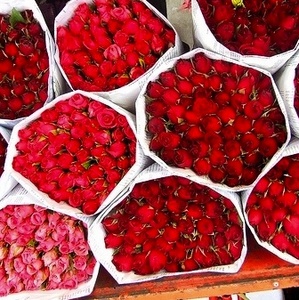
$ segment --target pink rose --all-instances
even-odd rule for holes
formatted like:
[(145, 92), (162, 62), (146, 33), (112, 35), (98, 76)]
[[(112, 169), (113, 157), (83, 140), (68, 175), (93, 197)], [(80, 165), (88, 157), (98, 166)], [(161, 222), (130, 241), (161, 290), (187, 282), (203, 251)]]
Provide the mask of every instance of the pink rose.
[(10, 227), (8, 228), (14, 229), (20, 224), (22, 219), (19, 218), (13, 215), (8, 218), (7, 219), (7, 225)]
[(94, 117), (95, 116), (106, 107), (106, 105), (97, 101), (91, 101), (88, 106), (88, 112), (90, 117)]
[(39, 242), (39, 244), (36, 249), (39, 251), (42, 251), (47, 252), (51, 250), (56, 244), (56, 242), (49, 236), (47, 237), (43, 240)]
[(27, 265), (30, 264), (35, 260), (36, 260), (39, 255), (39, 253), (32, 247), (26, 247), (22, 253), (21, 256), (23, 263)]
[(54, 273), (61, 274), (68, 268), (70, 264), (69, 257), (68, 255), (61, 255), (58, 259), (51, 264), (50, 264), (49, 268), (51, 273)]
[(4, 240), (6, 243), (10, 244), (14, 243), (17, 239), (19, 235), (18, 231), (16, 230), (8, 230), (5, 235)]
[(30, 220), (33, 225), (39, 226), (41, 225), (46, 221), (47, 217), (47, 212), (45, 211), (39, 211), (41, 212), (36, 212), (31, 215)]
[(97, 262), (94, 256), (90, 256), (88, 260), (86, 269), (85, 270), (86, 273), (91, 276), (93, 274), (95, 266)]
[(131, 19), (131, 13), (129, 9), (128, 9), (124, 6), (119, 6), (121, 7), (116, 7), (112, 9), (110, 13), (116, 20), (123, 21), (128, 20), (126, 19)]
[(75, 256), (73, 259), (74, 268), (76, 268), (78, 270), (85, 270), (85, 269), (87, 265), (87, 260), (86, 256)]
[(68, 100), (70, 105), (78, 109), (85, 109), (87, 106), (89, 102), (88, 98), (80, 94), (75, 94)]
[(10, 288), (7, 283), (7, 281), (6, 283), (5, 281), (1, 283), (0, 288), (0, 296), (2, 297), (7, 296), (10, 292)]
[(69, 241), (65, 241), (65, 240), (63, 241), (59, 244), (58, 249), (62, 254), (68, 254), (72, 252), (70, 248), (70, 244)]
[(85, 270), (77, 270), (76, 272), (76, 276), (78, 283), (82, 282), (86, 282), (84, 281), (88, 280), (89, 276)]
[(64, 289), (74, 289), (78, 286), (78, 282), (76, 277), (73, 271), (69, 271), (62, 274), (61, 278), (62, 280), (60, 284), (59, 283), (59, 288)]
[(49, 272), (48, 268), (45, 268), (38, 270), (39, 271), (35, 274), (34, 279), (34, 283), (37, 288), (40, 288), (45, 281), (46, 281), (49, 276)]
[(53, 249), (47, 252), (42, 255), (42, 259), (43, 261), (45, 266), (49, 266), (50, 265), (57, 260), (58, 256), (58, 254), (56, 250), (57, 249)]
[(73, 249), (76, 255), (80, 255), (82, 256), (87, 255), (90, 249), (88, 243), (86, 241), (82, 241), (80, 242), (76, 245), (75, 245), (74, 249)]
[(37, 259), (33, 261), (32, 264), (26, 266), (26, 270), (28, 274), (32, 275), (37, 273), (38, 271), (42, 269), (44, 265), (42, 260), (41, 259)]
[(19, 273), (22, 272), (25, 268), (26, 266), (23, 261), (21, 257), (16, 257), (13, 262), (14, 268), (18, 274)]
[(8, 259), (10, 259), (19, 255), (23, 252), (24, 248), (25, 247), (20, 246), (16, 243), (12, 243), (14, 244), (11, 244), (9, 250)]
[(101, 127), (104, 128), (110, 129), (116, 126), (117, 124), (116, 117), (117, 119), (117, 113), (114, 109), (110, 108), (106, 108), (97, 114), (97, 119)]
[(48, 234), (49, 228), (47, 224), (43, 224), (39, 226), (35, 232), (35, 240), (38, 242), (45, 240)]
[(118, 45), (114, 44), (113, 44), (106, 48), (104, 52), (104, 54), (103, 52), (105, 58), (108, 60), (114, 61), (120, 58), (122, 53), (121, 49)]
[(58, 221), (59, 221), (61, 217), (60, 214), (54, 212), (52, 213), (48, 213), (48, 225), (49, 229), (53, 229), (57, 227)]

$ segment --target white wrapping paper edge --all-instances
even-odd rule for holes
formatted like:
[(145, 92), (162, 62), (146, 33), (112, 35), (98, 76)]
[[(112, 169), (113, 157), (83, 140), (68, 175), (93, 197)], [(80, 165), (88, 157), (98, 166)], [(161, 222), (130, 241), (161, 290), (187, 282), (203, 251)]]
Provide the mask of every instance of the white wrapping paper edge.
[[(30, 123), (41, 115), (42, 112), (54, 106), (57, 102), (65, 100), (76, 94), (80, 94), (87, 97), (105, 104), (126, 117), (129, 124), (136, 136), (135, 116), (113, 103), (94, 94), (77, 90), (79, 91), (74, 91), (61, 95), (16, 125), (13, 129), (8, 147), (5, 165), (5, 169), (10, 172), (13, 177), (24, 187), (40, 201), (51, 208), (53, 210), (72, 215), (76, 217), (86, 216), (83, 212), (76, 208), (74, 208), (65, 203), (58, 203), (49, 197), (46, 193), (39, 191), (34, 184), (19, 173), (14, 170), (12, 166), (13, 159), (18, 153), (16, 145), (19, 140), (18, 133), (19, 130), (26, 127)], [(138, 174), (142, 170), (149, 164), (149, 159), (144, 154), (138, 142), (136, 144), (136, 162), (125, 175), (104, 201), (99, 208), (93, 215), (97, 214), (113, 200)]]
[[(72, 290), (64, 289), (46, 290), (28, 291), (24, 291), (17, 293), (13, 293), (0, 298), (6, 300), (34, 300), (38, 299), (51, 300), (63, 300), (72, 299), (85, 296), (91, 294), (95, 285), (97, 278), (100, 266), (99, 262), (96, 262), (93, 273), (90, 279), (83, 283), (79, 284), (77, 288)], [(16, 205), (35, 204), (49, 209), (53, 209), (47, 206), (31, 195), (21, 185), (17, 185), (0, 203), (0, 209), (1, 209), (8, 205)], [(82, 222), (86, 223), (88, 232), (93, 220), (92, 218), (91, 218), (78, 217)]]
[[(39, 8), (37, 4), (34, 0), (25, 0), (27, 1), (19, 0), (12, 1), (8, 0), (1, 0), (1, 6), (0, 13), (11, 13), (12, 8), (16, 8), (18, 10), (23, 10), (28, 9), (32, 10), (34, 17), (39, 23), (45, 34), (45, 39), (47, 51), (49, 59), (49, 68), (48, 91), (48, 97), (45, 103), (47, 103), (53, 99), (54, 95), (54, 88), (56, 93), (57, 94), (61, 94), (63, 87), (62, 79), (59, 73), (54, 58), (54, 42), (50, 32), (45, 21), (42, 13)], [(4, 119), (0, 119), (0, 125), (6, 127), (11, 128), (25, 118), (19, 118), (14, 120)]]
[[(277, 256), (286, 261), (295, 264), (299, 264), (299, 259), (297, 259), (293, 256), (287, 253), (285, 253), (279, 250), (269, 243), (264, 241), (261, 241), (257, 235), (255, 229), (250, 224), (248, 220), (248, 216), (246, 212), (245, 213), (248, 198), (254, 188), (253, 186), (252, 188), (241, 193), (241, 202), (242, 200), (243, 211), (244, 217), (249, 228), (258, 244), (260, 245)], [(284, 157), (299, 153), (299, 141), (298, 139), (294, 137), (281, 155), (278, 159), (279, 160), (271, 162), (271, 164), (267, 165), (267, 167), (264, 173), (264, 175), (273, 168), (280, 159)]]
[(206, 23), (204, 17), (198, 4), (196, 0), (192, 0), (191, 3), (192, 22), (193, 26), (193, 32), (194, 42), (195, 46), (204, 48), (226, 56), (230, 58), (247, 64), (253, 66), (261, 68), (268, 71), (273, 75), (279, 68), (283, 66), (288, 59), (294, 54), (299, 47), (299, 40), (294, 48), (294, 49), (269, 57), (254, 55), (242, 55), (236, 52), (230, 50), (216, 40)]
[(277, 86), (284, 101), (286, 107), (290, 122), (290, 126), (293, 134), (294, 135), (299, 138), (299, 118), (297, 114), (296, 110), (294, 106), (295, 88), (294, 82), (295, 76), (295, 72), (296, 68), (299, 63), (299, 51), (297, 51), (295, 55), (288, 60), (287, 62), (274, 76)]
[[(216, 188), (237, 192), (248, 189), (256, 183), (263, 175), (264, 170), (251, 185), (243, 186), (229, 187), (225, 185), (212, 182), (207, 176), (200, 176), (198, 175), (190, 169), (185, 169), (169, 166), (160, 158), (155, 153), (149, 149), (150, 137), (146, 133), (146, 125), (147, 123), (145, 109), (145, 104), (146, 100), (144, 96), (147, 86), (145, 85), (141, 91), (136, 101), (137, 128), (137, 136), (140, 143), (145, 154), (152, 158), (152, 159), (165, 168), (176, 174), (181, 174), (196, 182)], [(158, 78), (160, 73), (173, 67), (178, 59), (188, 59), (192, 57), (197, 53), (202, 52), (212, 59), (220, 59), (225, 61), (255, 69), (270, 77), (277, 100), (283, 114), (285, 118), (287, 135), (287, 140), (271, 159), (269, 162), (273, 161), (277, 161), (277, 159), (288, 143), (291, 137), (291, 133), (286, 109), (277, 87), (271, 74), (264, 70), (235, 61), (216, 53), (211, 52), (208, 50), (198, 48), (172, 59), (166, 62), (158, 68), (154, 72), (149, 79), (149, 81), (154, 81)]]
[[(236, 273), (241, 267), (245, 259), (247, 252), (246, 225), (243, 215), (240, 199), (238, 194), (221, 190), (213, 189), (230, 200), (236, 208), (243, 225), (243, 246), (240, 258), (236, 260), (233, 264), (216, 266), (187, 272), (169, 272), (161, 271), (155, 274), (145, 276), (134, 274), (134, 272), (122, 272), (118, 271), (112, 262), (113, 254), (114, 250), (105, 248), (104, 238), (106, 234), (101, 222), (105, 216), (129, 194), (137, 183), (165, 177), (175, 175), (164, 169), (158, 164), (154, 163), (139, 174), (122, 195), (99, 215), (93, 223), (90, 229), (90, 237), (89, 244), (95, 256), (102, 266), (104, 266), (106, 269), (119, 284), (142, 282), (170, 276), (177, 276), (185, 274), (195, 274), (207, 272), (224, 273)], [(184, 174), (179, 176), (187, 178)]]
[[(1, 176), (0, 177), (0, 200), (4, 197), (17, 185), (17, 181), (13, 178), (7, 170), (4, 170)], [(0, 135), (2, 135), (6, 142), (9, 143), (11, 134), (11, 130), (8, 129), (0, 126)]]
[[(92, 92), (113, 102), (127, 110), (134, 113), (135, 105), (135, 101), (143, 85), (147, 82), (148, 78), (152, 73), (154, 69), (164, 62), (183, 53), (183, 45), (181, 40), (176, 30), (164, 15), (159, 12), (158, 10), (145, 0), (139, 0), (142, 2), (156, 15), (166, 23), (175, 33), (175, 45), (167, 50), (159, 59), (156, 64), (141, 76), (135, 80), (128, 84), (124, 86), (114, 90), (105, 92)], [(55, 54), (54, 56), (56, 61), (65, 80), (71, 89), (73, 89), (71, 84), (60, 63), (59, 52), (57, 44), (57, 28), (62, 25), (66, 25), (68, 21), (71, 17), (74, 10), (77, 6), (83, 3), (92, 3), (92, 0), (70, 0), (65, 6), (60, 13), (56, 16), (54, 24)]]

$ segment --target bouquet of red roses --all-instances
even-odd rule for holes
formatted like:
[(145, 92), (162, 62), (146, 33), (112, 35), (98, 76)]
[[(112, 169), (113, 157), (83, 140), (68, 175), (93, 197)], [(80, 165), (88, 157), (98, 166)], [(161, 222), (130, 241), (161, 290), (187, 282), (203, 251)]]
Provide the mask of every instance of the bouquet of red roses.
[(286, 148), (277, 162), (270, 164), (265, 170), (263, 175), (254, 187), (242, 194), (242, 199), (245, 218), (247, 223), (257, 242), (262, 246), (279, 257), (294, 264), (299, 264), (299, 246), (298, 242), (299, 234), (299, 201), (298, 197), (299, 183), (299, 177), (298, 173), (299, 165), (299, 140), (295, 137)]
[(244, 0), (192, 0), (191, 3), (195, 45), (219, 53), (236, 60), (267, 70), (272, 74), (276, 72), (296, 51), (299, 45), (298, 41), (299, 35), (299, 24), (297, 16), (299, 6), (297, 1), (276, 1)]
[(52, 100), (54, 91), (53, 83), (54, 73), (54, 44), (44, 19), (35, 1), (26, 1), (25, 6), (23, 1), (14, 1), (14, 3), (5, 0), (1, 5), (0, 14), (1, 25), (0, 32), (0, 43), (2, 50), (0, 54), (0, 92), (1, 96), (0, 101), (0, 124), (10, 128), (23, 118), (28, 116), (41, 107), (48, 101)]
[(254, 183), (267, 163), (277, 157), (287, 144), (290, 138), (290, 132), (286, 109), (272, 77), (269, 73), (237, 62), (203, 49), (196, 49), (176, 58), (170, 60), (154, 72), (138, 97), (136, 104), (138, 137), (144, 152), (165, 168), (194, 177), (198, 177), (207, 184), (212, 184), (218, 187), (238, 191), (244, 190)]
[[(119, 0), (73, 1), (68, 2), (65, 7), (55, 19), (55, 31), (56, 53), (55, 57), (71, 89), (78, 89), (91, 92), (96, 92), (130, 111), (134, 111), (134, 102), (142, 85), (148, 77), (150, 70), (162, 60), (170, 58), (182, 53), (181, 44), (174, 29), (166, 18), (146, 1)], [(127, 95), (126, 99), (122, 98), (123, 93)]]
[(53, 210), (59, 210), (66, 213), (72, 212), (78, 214), (93, 215), (109, 204), (138, 173), (143, 167), (145, 160), (135, 136), (135, 120), (133, 115), (112, 103), (93, 94), (77, 91), (60, 96), (14, 127), (8, 151), (6, 166), (12, 172), (12, 176), (30, 191), (34, 192), (39, 199), (50, 205)]
[(153, 164), (138, 175), (121, 197), (107, 210), (94, 221), (90, 230), (90, 245), (100, 263), (104, 266), (119, 283), (129, 283), (156, 279), (160, 277), (207, 271), (233, 273), (238, 271), (244, 260), (247, 250), (245, 229), (240, 200), (237, 194), (212, 189), (207, 186), (194, 182), (188, 178), (167, 171), (157, 164)]

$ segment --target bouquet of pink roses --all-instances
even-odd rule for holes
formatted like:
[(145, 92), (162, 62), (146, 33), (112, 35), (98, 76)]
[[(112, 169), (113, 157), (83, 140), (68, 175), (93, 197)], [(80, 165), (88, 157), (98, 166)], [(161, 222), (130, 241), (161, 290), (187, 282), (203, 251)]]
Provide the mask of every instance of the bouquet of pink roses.
[(1, 283), (0, 290), (0, 296), (16, 297), (16, 293), (27, 299), (36, 299), (40, 297), (62, 296), (66, 299), (85, 295), (91, 292), (96, 279), (99, 266), (91, 251), (87, 240), (88, 228), (92, 220), (82, 220), (53, 211), (43, 206), (19, 185), (1, 202), (0, 217), (0, 279)]

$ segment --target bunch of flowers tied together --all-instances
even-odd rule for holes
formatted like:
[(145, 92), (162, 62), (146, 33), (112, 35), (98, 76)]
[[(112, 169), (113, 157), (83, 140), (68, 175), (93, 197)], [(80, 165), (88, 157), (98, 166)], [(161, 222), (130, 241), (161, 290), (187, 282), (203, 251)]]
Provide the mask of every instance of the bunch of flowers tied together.
[(244, 55), (251, 55), (272, 56), (293, 49), (298, 41), (299, 31), (299, 25), (298, 18), (299, 6), (298, 1), (294, 0), (285, 1), (281, 0), (277, 1), (244, 0), (214, 0), (210, 1), (204, 0), (197, 0), (208, 27), (218, 41), (230, 50), (237, 52)]
[(132, 271), (137, 274), (142, 275), (152, 274), (163, 270), (169, 272), (178, 272), (196, 270), (213, 266), (231, 264), (240, 257), (243, 245), (243, 236), (242, 223), (234, 204), (227, 198), (207, 187), (193, 182), (185, 178), (172, 176), (161, 178), (136, 184), (130, 194), (103, 219), (102, 223), (106, 231), (105, 241), (106, 247), (115, 249), (112, 262), (119, 271), (127, 272)]
[(79, 283), (89, 280), (93, 272), (96, 261), (90, 250), (89, 246), (86, 239), (86, 229), (84, 223), (71, 217), (57, 213), (36, 205), (9, 205), (0, 210), (0, 278), (1, 282), (0, 291), (0, 296), (5, 296), (9, 294), (23, 291), (63, 289), (71, 289), (76, 288)]
[(98, 101), (90, 99), (80, 94), (74, 94), (67, 99), (57, 102), (54, 106), (43, 111), (40, 117), (34, 120), (24, 128), (19, 130), (18, 135), (20, 139), (16, 145), (18, 153), (13, 159), (13, 168), (34, 184), (39, 190), (48, 194), (50, 198), (58, 202), (64, 201), (71, 206), (80, 209), (86, 214), (94, 214), (102, 203), (135, 162), (136, 142), (135, 136), (125, 116), (117, 112), (110, 107)]
[(94, 0), (91, 4), (84, 3), (77, 6), (67, 25), (62, 25), (57, 28), (57, 42), (60, 58), (60, 63), (73, 88), (88, 91), (110, 91), (123, 86), (136, 79), (153, 66), (156, 62), (175, 42), (175, 33), (141, 1), (131, 0)]
[(203, 52), (199, 52), (189, 59), (178, 59), (173, 67), (161, 73), (155, 81), (149, 82), (145, 96), (146, 100), (147, 128), (150, 139), (149, 148), (168, 165), (191, 169), (199, 176), (207, 176), (214, 182), (224, 184), (230, 187), (252, 184), (265, 165), (284, 143), (287, 137), (285, 118), (281, 111), (274, 93), (270, 77), (254, 69), (225, 61), (208, 58)]
[(249, 197), (246, 206), (246, 211), (249, 223), (254, 229), (257, 235), (261, 240), (269, 243), (279, 250), (288, 253), (299, 260), (299, 200), (298, 196), (299, 184), (299, 154), (295, 154), (283, 158), (260, 180), (254, 188)]
[(0, 118), (7, 119), (15, 119), (27, 116), (43, 106), (48, 97), (49, 60), (45, 40), (45, 35), (38, 21), (34, 19), (32, 10), (25, 10), (21, 12), (13, 9), (11, 14), (1, 14), (0, 17)]
[(294, 82), (293, 81), (295, 90), (294, 97), (294, 107), (296, 111), (298, 118), (299, 116), (299, 68), (298, 65), (295, 69), (295, 73)]
[(1, 133), (0, 134), (0, 176), (1, 176), (4, 170), (4, 166), (6, 157), (7, 147), (8, 145), (4, 137), (3, 137)]

